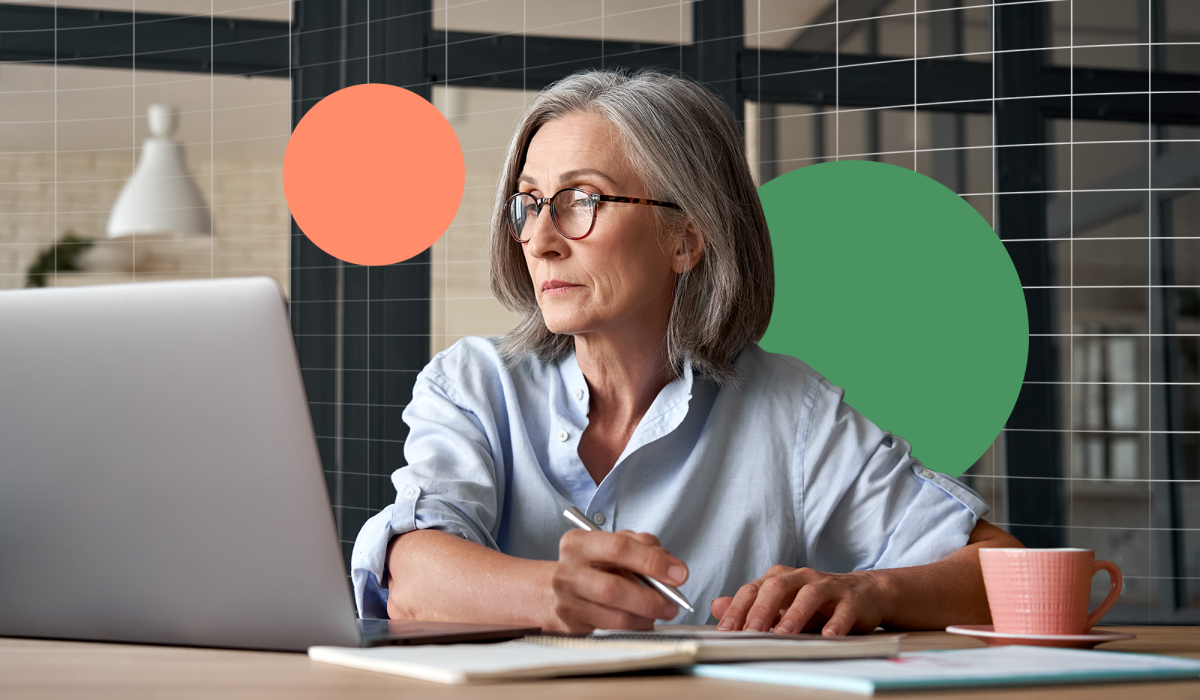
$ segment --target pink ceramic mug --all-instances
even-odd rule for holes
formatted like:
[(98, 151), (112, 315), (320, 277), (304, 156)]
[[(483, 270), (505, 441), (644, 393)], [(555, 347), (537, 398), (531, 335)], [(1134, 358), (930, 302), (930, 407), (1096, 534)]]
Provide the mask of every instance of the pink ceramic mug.
[[(1081, 549), (1045, 549), (993, 548), (979, 550), (984, 582), (995, 631), (1009, 634), (1078, 635), (1087, 633), (1114, 604), (1122, 588), (1122, 576), (1118, 567), (1110, 561), (1096, 561), (1094, 551)], [(1092, 579), (1102, 569), (1108, 572), (1112, 584), (1107, 597), (1091, 614), (1087, 612)]]

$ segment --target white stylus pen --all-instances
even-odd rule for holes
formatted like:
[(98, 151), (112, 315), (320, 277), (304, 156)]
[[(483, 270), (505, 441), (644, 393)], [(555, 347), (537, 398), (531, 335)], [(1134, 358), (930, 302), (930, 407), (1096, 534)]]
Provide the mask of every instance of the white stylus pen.
[[(655, 590), (668, 600), (680, 606), (690, 612), (695, 612), (694, 608), (677, 588), (659, 581), (651, 577), (634, 572), (641, 581)], [(583, 513), (577, 507), (571, 506), (563, 511), (563, 516), (577, 528), (591, 532), (597, 530)]]

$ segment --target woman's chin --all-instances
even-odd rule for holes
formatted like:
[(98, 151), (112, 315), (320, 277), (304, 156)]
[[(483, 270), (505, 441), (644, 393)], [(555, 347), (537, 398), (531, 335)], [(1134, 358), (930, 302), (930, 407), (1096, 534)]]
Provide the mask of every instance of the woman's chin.
[(556, 305), (542, 304), (543, 322), (548, 330), (556, 334), (564, 334), (573, 335), (587, 330), (589, 325), (585, 320), (580, 318), (579, 315), (561, 307), (555, 309)]
[(591, 324), (582, 322), (577, 319), (567, 319), (550, 317), (548, 318), (544, 317), (544, 322), (548, 330), (555, 334), (564, 335), (576, 335), (588, 332), (591, 328)]
[(568, 324), (557, 324), (547, 323), (546, 326), (550, 332), (559, 335), (577, 335), (580, 331), (575, 326)]

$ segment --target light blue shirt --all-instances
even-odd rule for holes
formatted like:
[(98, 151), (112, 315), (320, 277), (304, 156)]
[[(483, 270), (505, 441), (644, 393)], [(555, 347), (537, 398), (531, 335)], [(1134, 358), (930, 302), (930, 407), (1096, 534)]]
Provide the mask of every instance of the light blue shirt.
[(630, 530), (655, 534), (666, 549), (689, 565), (689, 578), (679, 589), (696, 605), (697, 613), (680, 612), (677, 625), (709, 622), (711, 600), (732, 594), (776, 564), (835, 572), (902, 567), (931, 563), (962, 547), (987, 507), (973, 491), (954, 479), (928, 470), (910, 455), (909, 443), (880, 429), (842, 401), (844, 393), (799, 360), (749, 346), (736, 359), (741, 385), (719, 386), (686, 368), (654, 400), (610, 473), (597, 486), (578, 455), (579, 439), (588, 425), (589, 388), (573, 354), (556, 364), (544, 364), (532, 355), (508, 370), (490, 338), (466, 338), (433, 358), (416, 380), (412, 399), (402, 416), (411, 429), (404, 448), (408, 464), (392, 474), (398, 500), (367, 521), (357, 537), (350, 566), (360, 615), (386, 618), (385, 551), (392, 536), (431, 527), (513, 556), (542, 560), (557, 560), (559, 539), (571, 527), (560, 514), (571, 503), (605, 531)]

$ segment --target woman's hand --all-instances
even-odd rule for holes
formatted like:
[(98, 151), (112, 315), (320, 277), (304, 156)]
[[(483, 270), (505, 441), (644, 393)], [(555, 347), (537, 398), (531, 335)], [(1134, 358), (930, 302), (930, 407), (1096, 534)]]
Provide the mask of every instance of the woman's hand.
[(678, 614), (678, 608), (634, 577), (632, 571), (675, 585), (683, 584), (687, 577), (687, 569), (683, 562), (671, 556), (653, 535), (623, 531), (613, 533), (572, 530), (562, 536), (558, 561), (553, 570), (551, 580), (555, 601), (555, 613), (564, 630), (573, 633), (587, 633), (595, 629), (650, 629), (656, 619), (670, 620)]
[(887, 599), (879, 577), (869, 571), (840, 574), (825, 573), (806, 568), (796, 569), (776, 564), (761, 578), (743, 586), (735, 596), (715, 599), (711, 606), (712, 613), (719, 621), (718, 630), (767, 631), (773, 626), (776, 633), (791, 634), (820, 628), (823, 634), (831, 636), (847, 634), (852, 631), (868, 632), (876, 628), (885, 617)]

